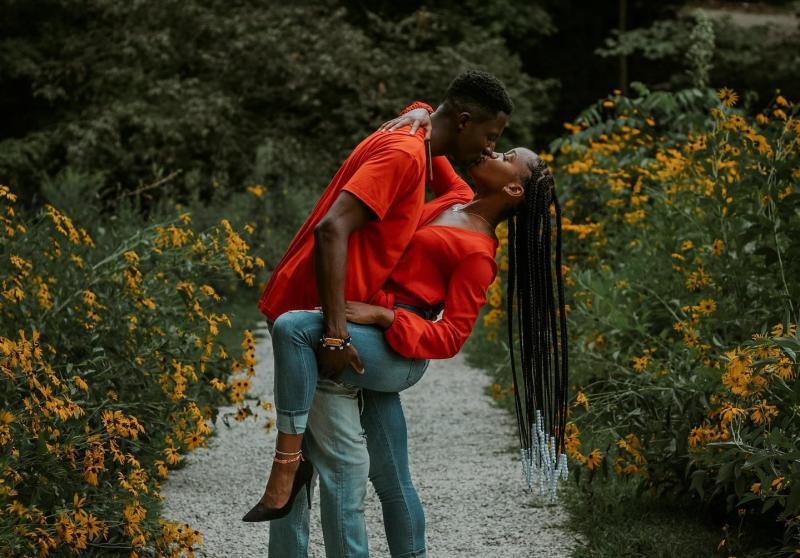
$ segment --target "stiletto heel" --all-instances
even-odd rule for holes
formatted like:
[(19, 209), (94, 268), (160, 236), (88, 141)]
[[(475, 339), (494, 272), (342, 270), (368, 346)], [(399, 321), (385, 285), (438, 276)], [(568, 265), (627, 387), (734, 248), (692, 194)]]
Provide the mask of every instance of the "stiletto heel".
[(247, 522), (256, 522), (269, 521), (281, 518), (287, 515), (291, 510), (295, 499), (303, 487), (306, 487), (307, 496), (310, 508), (311, 502), (311, 481), (313, 477), (313, 466), (310, 461), (302, 459), (295, 475), (290, 496), (285, 505), (280, 508), (274, 508), (268, 507), (259, 502), (249, 511), (243, 516), (242, 521)]

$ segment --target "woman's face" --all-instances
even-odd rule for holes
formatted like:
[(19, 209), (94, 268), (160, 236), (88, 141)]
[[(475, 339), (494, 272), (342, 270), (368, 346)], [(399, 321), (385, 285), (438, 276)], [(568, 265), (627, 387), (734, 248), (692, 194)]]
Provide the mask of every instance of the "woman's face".
[(468, 173), (472, 177), (476, 191), (486, 194), (503, 190), (508, 184), (515, 183), (521, 185), (530, 174), (530, 168), (539, 157), (532, 151), (525, 148), (518, 147), (503, 153), (495, 153), (490, 157), (486, 157), (468, 169)]

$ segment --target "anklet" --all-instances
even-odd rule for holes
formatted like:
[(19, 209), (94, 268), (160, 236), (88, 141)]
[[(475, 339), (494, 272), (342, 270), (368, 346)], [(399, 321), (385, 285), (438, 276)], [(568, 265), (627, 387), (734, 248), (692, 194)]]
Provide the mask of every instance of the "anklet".
[(275, 452), (279, 454), (293, 456), (298, 455), (302, 453), (302, 450), (300, 450), (296, 452), (283, 452), (279, 450), (276, 449)]
[(273, 458), (273, 461), (278, 463), (281, 464), (286, 464), (293, 463), (299, 461), (305, 461), (301, 453), (295, 457), (290, 459), (280, 459), (276, 457)]

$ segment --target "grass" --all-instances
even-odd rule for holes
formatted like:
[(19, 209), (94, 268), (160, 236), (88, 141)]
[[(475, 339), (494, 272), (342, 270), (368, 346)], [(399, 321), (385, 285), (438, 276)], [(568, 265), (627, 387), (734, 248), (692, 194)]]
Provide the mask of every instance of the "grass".
[(569, 513), (568, 528), (580, 534), (586, 544), (573, 552), (573, 558), (706, 558), (716, 555), (716, 549), (723, 535), (722, 531), (716, 526), (696, 507), (686, 502), (680, 503), (636, 495), (633, 483), (611, 480), (593, 483), (590, 492), (572, 485), (564, 493), (563, 503)]

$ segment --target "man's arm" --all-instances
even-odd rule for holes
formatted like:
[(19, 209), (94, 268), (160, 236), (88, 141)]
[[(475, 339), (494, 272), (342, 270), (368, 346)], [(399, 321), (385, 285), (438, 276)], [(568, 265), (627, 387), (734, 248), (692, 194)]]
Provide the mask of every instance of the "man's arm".
[[(339, 195), (327, 213), (315, 227), (314, 232), (315, 241), (313, 250), (317, 288), (324, 319), (324, 336), (329, 337), (344, 338), (348, 336), (346, 319), (344, 290), (346, 274), (347, 250), (350, 235), (367, 224), (374, 216), (371, 210), (353, 194), (343, 191)], [(318, 356), (319, 372), (322, 377), (328, 377), (341, 371), (349, 364), (358, 372), (364, 371), (355, 346), (351, 345), (343, 350), (332, 350), (321, 348)]]

